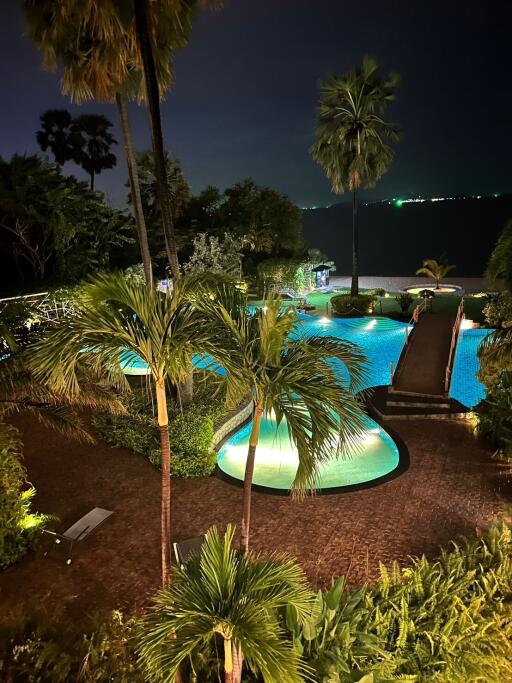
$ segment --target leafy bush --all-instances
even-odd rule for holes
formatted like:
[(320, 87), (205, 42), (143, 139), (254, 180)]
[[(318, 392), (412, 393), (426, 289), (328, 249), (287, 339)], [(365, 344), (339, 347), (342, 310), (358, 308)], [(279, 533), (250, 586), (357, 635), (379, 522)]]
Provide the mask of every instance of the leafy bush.
[[(211, 386), (200, 386), (195, 394), (194, 404), (182, 414), (178, 407), (171, 403), (169, 413), (169, 426), (171, 450), (171, 476), (182, 478), (206, 477), (211, 475), (216, 466), (216, 458), (212, 448), (215, 424), (224, 414), (223, 406), (211, 398)], [(100, 436), (106, 441), (114, 446), (125, 447), (148, 458), (151, 463), (159, 467), (161, 463), (160, 442), (159, 432), (154, 417), (150, 397), (146, 391), (134, 391), (129, 401), (127, 414), (121, 415), (99, 414), (93, 418), (93, 423)]]
[[(294, 641), (316, 673), (316, 680), (322, 683), (360, 681), (385, 682), (395, 678), (422, 683), (461, 683), (512, 680), (512, 659), (510, 655), (510, 639), (512, 635), (512, 536), (510, 529), (503, 523), (498, 523), (481, 539), (452, 543), (452, 550), (442, 552), (439, 560), (432, 562), (423, 557), (415, 560), (411, 568), (402, 569), (395, 563), (390, 572), (381, 566), (381, 577), (377, 584), (350, 594), (343, 592), (343, 583), (339, 580), (328, 593), (319, 594), (309, 618), (301, 628), (294, 623), (292, 611), (288, 608), (287, 623)], [(363, 674), (373, 674), (365, 679)]]
[(373, 295), (377, 297), (384, 297), (386, 294), (386, 290), (383, 288), (376, 288), (368, 290), (368, 294)]
[(353, 296), (342, 294), (332, 297), (330, 302), (332, 310), (335, 314), (344, 317), (357, 317), (366, 315), (373, 312), (376, 300), (374, 296), (361, 294), (358, 296)]
[(403, 314), (404, 313), (408, 313), (410, 307), (414, 300), (414, 297), (408, 292), (404, 292), (395, 297), (395, 298)]
[(15, 562), (22, 557), (34, 541), (38, 533), (46, 522), (48, 517), (31, 512), (31, 501), (35, 493), (35, 489), (26, 487), (26, 472), (21, 462), (21, 443), (18, 432), (15, 428), (0, 421), (0, 568), (5, 568)]
[(491, 327), (498, 328), (507, 326), (507, 323), (512, 326), (512, 293), (508, 292), (502, 292), (497, 297), (490, 301), (484, 306), (483, 311), (486, 323)]
[(274, 284), (283, 287), (289, 287), (299, 291), (312, 285), (311, 264), (300, 260), (292, 259), (275, 258), (262, 261), (258, 266), (258, 273), (264, 284), (267, 285)]
[(32, 623), (22, 623), (15, 628), (11, 626), (8, 633), (0, 633), (0, 672), (3, 680), (25, 683), (65, 683), (71, 681), (81, 681), (89, 683), (106, 683), (113, 681), (120, 683), (141, 683), (145, 680), (138, 666), (132, 646), (132, 642), (137, 622), (133, 619), (126, 619), (120, 612), (115, 611), (105, 619), (96, 621), (93, 633), (77, 633), (74, 629), (66, 628), (61, 625), (52, 625), (43, 620)]
[(502, 371), (499, 380), (491, 388), (486, 398), (477, 405), (474, 410), (477, 417), (477, 432), (491, 443), (501, 457), (512, 460), (512, 371)]

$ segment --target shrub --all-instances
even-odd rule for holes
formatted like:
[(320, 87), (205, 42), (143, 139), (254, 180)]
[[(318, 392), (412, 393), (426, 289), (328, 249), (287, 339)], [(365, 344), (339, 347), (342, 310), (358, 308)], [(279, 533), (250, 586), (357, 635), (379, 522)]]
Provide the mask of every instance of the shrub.
[(512, 461), (512, 371), (502, 371), (499, 380), (491, 388), (486, 398), (477, 405), (474, 410), (477, 417), (477, 433), (487, 439), (502, 457)]
[[(171, 476), (182, 478), (209, 477), (215, 469), (216, 459), (212, 446), (215, 423), (224, 415), (224, 407), (217, 401), (212, 399), (211, 385), (207, 382), (197, 388), (194, 398), (194, 404), (182, 414), (178, 407), (171, 403), (169, 411), (169, 426), (171, 450)], [(153, 414), (150, 396), (144, 390), (135, 390), (129, 400), (127, 414), (121, 415), (99, 414), (93, 418), (93, 423), (100, 436), (106, 441), (114, 446), (125, 447), (148, 458), (153, 465), (160, 467), (161, 459), (159, 432)]]
[(404, 313), (408, 313), (410, 307), (414, 300), (414, 297), (408, 292), (404, 292), (395, 297), (395, 298), (403, 314)]
[(384, 297), (386, 294), (386, 290), (383, 288), (376, 288), (368, 290), (368, 294), (373, 295), (377, 297)]
[(332, 297), (330, 302), (332, 310), (335, 314), (344, 317), (357, 317), (366, 315), (373, 312), (376, 300), (374, 296), (361, 294), (358, 296), (353, 296), (342, 294)]
[(0, 421), (0, 568), (5, 568), (20, 559), (25, 553), (34, 541), (38, 533), (46, 522), (48, 517), (31, 512), (31, 501), (35, 493), (35, 489), (26, 487), (26, 472), (21, 462), (21, 444), (18, 431), (13, 427)]
[(512, 324), (512, 293), (506, 292), (502, 292), (498, 296), (487, 303), (483, 308), (483, 312), (486, 323), (491, 327), (500, 328), (507, 325), (507, 323)]
[(67, 683), (71, 681), (81, 681), (89, 683), (106, 683), (113, 680), (119, 683), (141, 683), (145, 680), (138, 666), (132, 643), (137, 623), (135, 619), (128, 619), (116, 610), (106, 618), (96, 620), (92, 633), (81, 633), (60, 624), (53, 625), (42, 619), (32, 622), (24, 622), (14, 628), (11, 624), (8, 633), (0, 633), (0, 671), (3, 680), (25, 683)]

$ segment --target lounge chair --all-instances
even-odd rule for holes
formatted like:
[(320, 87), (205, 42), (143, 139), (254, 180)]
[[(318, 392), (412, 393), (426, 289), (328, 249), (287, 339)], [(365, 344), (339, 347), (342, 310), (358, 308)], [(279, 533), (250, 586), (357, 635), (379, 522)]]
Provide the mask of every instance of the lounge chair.
[[(68, 543), (69, 550), (66, 564), (70, 565), (72, 561), (71, 555), (74, 544), (84, 540), (96, 529), (104, 523), (114, 512), (97, 507), (95, 507), (77, 521), (62, 533), (58, 533), (50, 530), (44, 530), (45, 533), (54, 537), (55, 544), (61, 544), (63, 541)], [(45, 552), (45, 556), (49, 553)]]
[(173, 545), (174, 554), (176, 562), (182, 569), (190, 558), (200, 553), (205, 537), (204, 533), (203, 535), (178, 542), (174, 542)]

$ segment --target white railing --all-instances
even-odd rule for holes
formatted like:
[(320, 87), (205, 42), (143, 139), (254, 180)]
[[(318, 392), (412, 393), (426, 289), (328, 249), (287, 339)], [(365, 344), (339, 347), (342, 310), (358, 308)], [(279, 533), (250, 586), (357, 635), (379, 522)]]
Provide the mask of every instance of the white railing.
[(73, 308), (71, 303), (67, 300), (63, 299), (59, 300), (50, 298), (49, 292), (41, 292), (41, 293), (22, 295), (13, 297), (9, 297), (0, 299), (0, 313), (7, 305), (19, 303), (32, 308), (43, 321), (50, 321), (73, 314)]
[(448, 393), (450, 387), (455, 351), (462, 321), (464, 318), (464, 298), (461, 298), (452, 330), (452, 335), (448, 360), (445, 373), (445, 392)]
[[(405, 348), (402, 353), (404, 358), (407, 353), (410, 339), (410, 333), (414, 330), (414, 326), (419, 320), (421, 316), (426, 310), (426, 300), (423, 300), (420, 304), (415, 307), (414, 312), (405, 329)], [(400, 364), (400, 360), (403, 360), (402, 354), (395, 369), (393, 361), (390, 364), (390, 384), (393, 385), (395, 381), (397, 372)]]

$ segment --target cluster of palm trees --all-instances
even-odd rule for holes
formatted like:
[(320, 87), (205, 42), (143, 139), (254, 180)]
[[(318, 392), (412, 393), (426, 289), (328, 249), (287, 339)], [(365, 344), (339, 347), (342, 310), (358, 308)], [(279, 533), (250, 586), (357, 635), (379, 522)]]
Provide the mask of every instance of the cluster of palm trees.
[[(232, 408), (248, 397), (254, 401), (253, 422), (244, 481), (242, 547), (248, 554), (251, 511), (251, 485), (262, 415), (275, 414), (278, 424), (285, 418), (290, 438), (299, 450), (299, 465), (293, 487), (299, 495), (315, 487), (318, 466), (335, 451), (350, 445), (364, 429), (364, 415), (355, 395), (365, 382), (366, 360), (356, 345), (336, 337), (291, 335), (297, 317), (289, 310), (282, 310), (278, 299), (254, 313), (248, 311), (245, 295), (226, 277), (206, 273), (182, 275), (176, 278), (173, 290), (165, 294), (118, 273), (105, 273), (96, 276), (81, 289), (81, 301), (74, 315), (61, 320), (57, 326), (31, 346), (28, 364), (35, 379), (56, 393), (77, 402), (82, 390), (79, 373), (85, 366), (97, 376), (105, 377), (118, 389), (128, 388), (120, 367), (121, 358), (128, 350), (138, 355), (148, 366), (156, 398), (158, 427), (160, 431), (162, 472), (161, 524), (162, 578), (164, 586), (170, 583), (170, 554), (171, 534), (170, 501), (171, 491), (170, 468), (171, 448), (168, 425), (168, 382), (178, 386), (189, 372), (194, 354), (208, 354), (214, 364), (220, 364), (227, 372), (218, 379), (220, 391), (224, 391), (227, 405)], [(347, 369), (348, 381), (336, 366), (336, 362)]]

